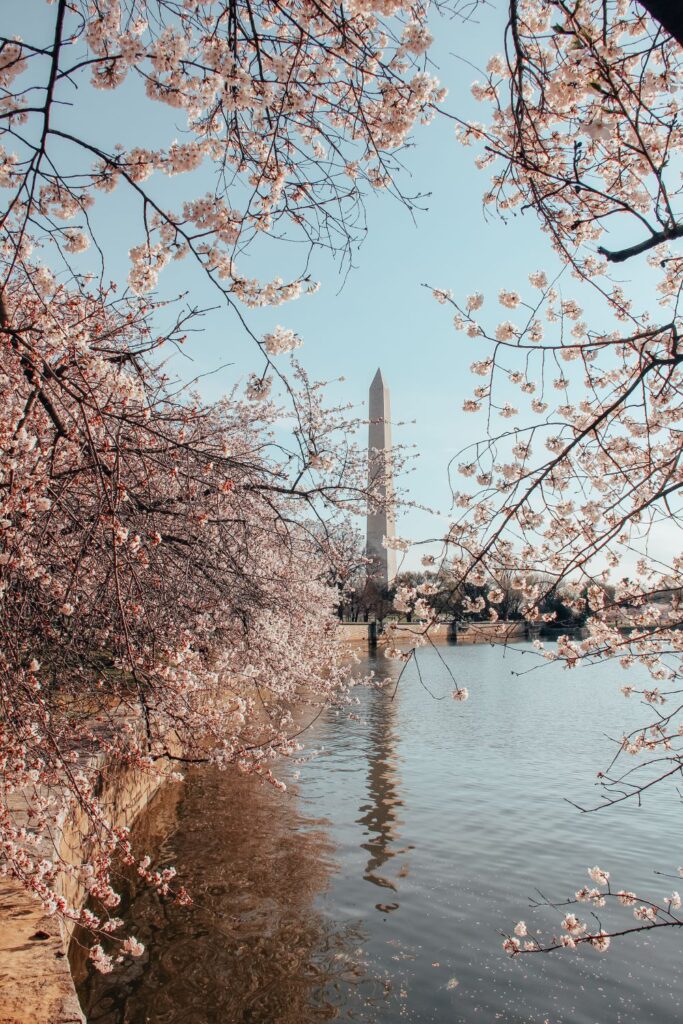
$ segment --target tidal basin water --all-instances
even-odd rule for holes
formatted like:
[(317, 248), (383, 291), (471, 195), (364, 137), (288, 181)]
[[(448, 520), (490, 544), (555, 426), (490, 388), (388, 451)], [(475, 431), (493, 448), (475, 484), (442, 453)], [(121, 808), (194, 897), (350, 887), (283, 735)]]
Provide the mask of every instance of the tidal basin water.
[[(314, 723), (305, 742), (319, 754), (304, 765), (280, 764), (278, 775), (288, 783), (287, 794), (233, 772), (191, 771), (183, 784), (164, 788), (140, 823), (135, 837), (162, 865), (174, 864), (195, 902), (191, 909), (172, 906), (145, 890), (128, 887), (124, 915), (130, 930), (148, 946), (145, 955), (101, 977), (74, 960), (81, 998), (91, 1024), (300, 1024), (328, 1020), (382, 1024), (403, 1022), (487, 1022), (555, 1024), (672, 1024), (681, 1020), (683, 928), (614, 941), (606, 955), (589, 949), (509, 959), (502, 951), (500, 933), (522, 918), (551, 934), (561, 918), (556, 911), (531, 912), (528, 901), (538, 890), (559, 900), (590, 881), (585, 869), (596, 864), (610, 871), (615, 886), (662, 897), (678, 886), (676, 880), (654, 875), (655, 869), (674, 875), (682, 862), (680, 796), (673, 784), (654, 789), (641, 807), (626, 805), (583, 816), (565, 798), (589, 805), (597, 800), (596, 772), (607, 764), (613, 749), (608, 737), (650, 719), (646, 709), (618, 692), (626, 677), (616, 666), (593, 667), (567, 673), (540, 662), (529, 646), (442, 647), (419, 652), (419, 668), (429, 696), (411, 665), (397, 689), (361, 690), (351, 714), (330, 712)], [(396, 675), (397, 666), (380, 655), (366, 659), (358, 669)], [(441, 657), (471, 696), (466, 704), (451, 701), (452, 683)], [(624, 927), (634, 920), (629, 908), (620, 908)]]

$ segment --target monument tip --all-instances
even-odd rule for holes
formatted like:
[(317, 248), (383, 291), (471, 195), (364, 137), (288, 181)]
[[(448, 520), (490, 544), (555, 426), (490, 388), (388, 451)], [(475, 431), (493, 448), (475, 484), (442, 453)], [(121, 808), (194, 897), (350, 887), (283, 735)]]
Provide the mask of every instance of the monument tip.
[(372, 386), (379, 385), (384, 386), (384, 382), (381, 370), (381, 368), (378, 368), (372, 382)]

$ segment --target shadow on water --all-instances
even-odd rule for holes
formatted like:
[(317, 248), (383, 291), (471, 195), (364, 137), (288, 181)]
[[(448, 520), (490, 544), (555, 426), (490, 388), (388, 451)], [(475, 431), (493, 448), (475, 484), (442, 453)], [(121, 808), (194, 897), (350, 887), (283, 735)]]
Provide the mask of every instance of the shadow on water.
[(341, 929), (322, 918), (312, 905), (317, 894), (324, 890), (335, 867), (323, 820), (305, 819), (297, 812), (295, 796), (280, 794), (255, 778), (212, 770), (190, 772), (182, 787), (168, 785), (157, 796), (134, 834), (136, 847), (154, 851), (157, 865), (174, 864), (190, 889), (195, 904), (189, 908), (178, 907), (126, 878), (122, 917), (147, 948), (141, 959), (128, 960), (109, 975), (99, 975), (90, 967), (84, 951), (72, 943), (71, 960), (82, 1004), (90, 1024), (227, 1024), (233, 1022), (298, 1024), (335, 1018), (344, 991), (364, 974), (357, 954), (363, 937), (352, 923)]

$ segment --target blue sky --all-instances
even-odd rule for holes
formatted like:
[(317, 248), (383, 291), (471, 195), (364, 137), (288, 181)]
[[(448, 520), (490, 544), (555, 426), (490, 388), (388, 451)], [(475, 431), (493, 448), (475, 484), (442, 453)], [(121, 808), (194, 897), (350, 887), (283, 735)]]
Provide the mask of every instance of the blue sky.
[[(367, 203), (368, 237), (354, 257), (355, 268), (344, 278), (327, 256), (312, 259), (312, 276), (322, 284), (319, 292), (275, 309), (247, 311), (248, 320), (258, 335), (280, 324), (294, 329), (306, 342), (298, 354), (312, 378), (346, 378), (330, 390), (335, 399), (353, 402), (362, 414), (369, 384), (379, 365), (390, 387), (395, 421), (411, 421), (393, 431), (395, 440), (414, 447), (419, 457), (406, 481), (413, 500), (439, 510), (445, 516), (438, 524), (419, 511), (408, 512), (399, 525), (401, 534), (415, 539), (442, 533), (450, 502), (446, 463), (461, 447), (485, 433), (484, 418), (462, 414), (462, 402), (473, 390), (468, 367), (473, 358), (484, 358), (485, 346), (453, 331), (451, 308), (437, 304), (423, 284), (452, 289), (457, 298), (479, 290), (493, 298), (502, 286), (528, 292), (527, 274), (541, 268), (550, 270), (557, 265), (533, 212), (502, 222), (491, 214), (485, 218), (481, 201), (491, 173), (474, 168), (475, 150), (459, 146), (452, 121), (438, 117), (431, 126), (416, 129), (415, 146), (402, 155), (407, 170), (400, 184), (406, 193), (430, 193), (423, 212), (410, 213), (384, 192), (370, 195)], [(506, 3), (480, 9), (475, 23), (433, 18), (435, 72), (450, 91), (445, 106), (460, 116), (484, 121), (488, 111), (472, 99), (469, 87), (491, 55), (502, 51)], [(72, 114), (85, 138), (112, 142), (119, 132), (126, 145), (168, 144), (176, 112), (136, 99), (127, 86), (113, 93), (80, 91)], [(216, 398), (261, 362), (232, 313), (221, 307), (206, 317), (204, 332), (187, 343), (187, 358), (172, 361), (175, 372), (190, 378), (231, 364), (202, 380), (200, 387), (207, 398)], [(99, 203), (94, 217), (107, 238), (110, 275), (126, 280), (128, 247), (143, 240), (135, 208), (118, 192)], [(40, 0), (11, 5), (4, 0), (5, 28), (34, 40), (38, 31), (49, 37), (55, 10)], [(196, 305), (216, 305), (217, 297), (196, 267), (185, 261), (166, 270), (159, 281), (162, 295), (187, 289)], [(297, 248), (276, 244), (274, 250), (238, 260), (241, 272), (262, 279), (277, 273), (286, 279), (299, 273)], [(174, 203), (199, 192), (195, 183), (180, 175), (163, 186)]]

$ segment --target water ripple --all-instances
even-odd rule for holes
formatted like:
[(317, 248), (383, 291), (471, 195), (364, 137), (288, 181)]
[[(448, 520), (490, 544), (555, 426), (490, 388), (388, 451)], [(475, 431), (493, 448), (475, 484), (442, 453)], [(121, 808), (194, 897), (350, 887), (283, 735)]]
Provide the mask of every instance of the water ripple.
[[(159, 863), (174, 863), (196, 901), (191, 911), (175, 908), (131, 884), (126, 899), (126, 921), (148, 947), (144, 958), (103, 979), (81, 969), (80, 993), (92, 1024), (301, 1024), (325, 1020), (386, 1024), (401, 1021), (524, 1024), (673, 1024), (682, 1018), (679, 975), (683, 936), (654, 934), (623, 942), (603, 957), (588, 950), (511, 962), (501, 951), (499, 931), (530, 915), (527, 898), (538, 890), (561, 898), (588, 880), (585, 869), (596, 862), (610, 869), (619, 888), (653, 887), (652, 868), (670, 871), (680, 862), (680, 804), (674, 787), (656, 789), (642, 808), (623, 806), (594, 815), (580, 815), (564, 798), (589, 804), (596, 799), (596, 773), (612, 756), (605, 722), (618, 734), (640, 721), (640, 708), (618, 694), (625, 675), (610, 665), (565, 674), (548, 665), (518, 676), (536, 662), (531, 648), (440, 648), (456, 678), (468, 686), (472, 698), (465, 704), (430, 700), (409, 668), (397, 691), (362, 691), (358, 718), (331, 713), (312, 728), (309, 744), (323, 752), (303, 767), (284, 798), (251, 778), (216, 772), (191, 773), (181, 791), (164, 791), (140, 824), (140, 841), (157, 846)], [(436, 694), (449, 694), (453, 681), (433, 650), (420, 653), (422, 676)], [(390, 674), (393, 666), (371, 658), (365, 666)]]

